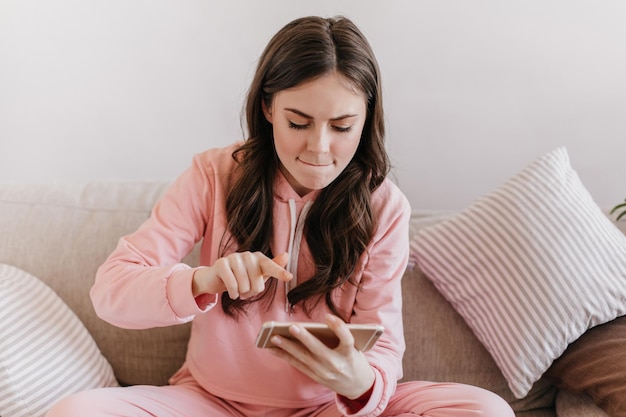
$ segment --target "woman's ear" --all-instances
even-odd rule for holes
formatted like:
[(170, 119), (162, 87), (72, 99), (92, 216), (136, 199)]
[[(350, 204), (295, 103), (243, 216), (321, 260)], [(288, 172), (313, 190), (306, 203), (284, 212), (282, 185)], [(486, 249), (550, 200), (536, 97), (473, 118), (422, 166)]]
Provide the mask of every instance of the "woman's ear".
[(271, 124), (273, 124), (272, 113), (270, 108), (269, 110), (264, 99), (261, 103), (262, 105), (262, 110), (264, 114), (267, 121)]

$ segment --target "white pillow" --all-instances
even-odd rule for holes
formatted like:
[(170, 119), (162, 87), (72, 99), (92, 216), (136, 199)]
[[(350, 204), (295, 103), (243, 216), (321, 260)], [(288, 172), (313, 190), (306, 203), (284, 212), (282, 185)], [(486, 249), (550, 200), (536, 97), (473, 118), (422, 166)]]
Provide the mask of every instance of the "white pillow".
[(504, 375), (513, 394), (522, 399), (533, 385), (568, 346), (589, 328), (626, 314), (626, 238), (596, 204), (571, 167), (566, 148), (559, 148), (538, 159), (503, 185), (445, 221), (421, 231), (411, 240), (411, 250), (420, 267), (465, 320), (474, 333), (490, 353)]
[(53, 404), (63, 397), (75, 392), (91, 388), (117, 385), (112, 369), (79, 319), (51, 289), (35, 277), (15, 267), (0, 263), (0, 416), (5, 417), (39, 417), (44, 415)]

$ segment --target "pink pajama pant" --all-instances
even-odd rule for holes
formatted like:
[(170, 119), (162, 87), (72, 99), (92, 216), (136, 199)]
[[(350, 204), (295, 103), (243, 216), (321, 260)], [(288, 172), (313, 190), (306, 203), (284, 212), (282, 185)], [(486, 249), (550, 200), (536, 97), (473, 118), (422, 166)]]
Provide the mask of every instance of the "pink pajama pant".
[[(306, 409), (284, 409), (238, 403), (224, 400), (204, 391), (191, 376), (187, 375), (173, 385), (161, 387), (151, 386), (136, 386), (120, 388), (105, 388), (90, 390), (72, 395), (63, 400), (51, 409), (45, 417), (155, 417), (233, 417), (339, 417), (340, 414), (334, 402)], [(383, 416), (474, 417), (514, 417), (514, 413), (505, 401), (491, 392), (477, 387), (460, 384), (421, 382), (400, 383)]]

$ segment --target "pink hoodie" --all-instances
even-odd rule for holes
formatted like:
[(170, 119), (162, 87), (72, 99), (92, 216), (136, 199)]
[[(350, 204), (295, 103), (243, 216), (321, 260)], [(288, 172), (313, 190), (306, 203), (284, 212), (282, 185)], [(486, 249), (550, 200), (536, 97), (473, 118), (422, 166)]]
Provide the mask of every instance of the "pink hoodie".
[[(235, 320), (224, 315), (217, 295), (191, 296), (193, 269), (180, 261), (201, 240), (201, 265), (211, 265), (217, 260), (226, 226), (225, 198), (232, 185), (234, 164), (231, 154), (237, 144), (225, 148), (209, 150), (195, 156), (191, 167), (178, 178), (155, 207), (151, 216), (136, 232), (120, 239), (118, 246), (99, 269), (91, 293), (93, 304), (99, 316), (117, 326), (134, 329), (173, 325), (193, 320), (192, 329), (185, 366), (207, 391), (228, 400), (272, 407), (301, 408), (319, 405), (335, 399), (342, 413), (350, 414), (343, 399), (268, 352), (254, 346), (257, 333), (264, 321), (322, 321), (329, 311), (323, 301), (310, 319), (297, 307), (290, 314), (286, 299), (286, 285), (279, 283), (276, 294), (268, 311), (259, 303), (248, 306), (247, 315)], [(352, 277), (359, 285), (345, 284), (332, 294), (344, 320), (354, 323), (379, 323), (385, 326), (385, 332), (374, 348), (365, 354), (377, 374), (370, 401), (355, 415), (374, 416), (382, 413), (402, 374), (402, 357), (405, 347), (401, 312), (402, 302), (400, 281), (408, 260), (408, 223), (410, 212), (408, 201), (391, 181), (387, 180), (373, 193), (372, 206), (378, 221), (378, 227), (362, 261), (362, 268)], [(301, 230), (308, 206), (319, 192), (300, 197), (282, 175), (278, 173), (275, 185), (273, 250), (274, 255), (287, 252), (291, 255), (288, 268), (294, 275), (294, 281), (302, 282), (312, 275), (313, 264), (306, 240), (301, 238)]]

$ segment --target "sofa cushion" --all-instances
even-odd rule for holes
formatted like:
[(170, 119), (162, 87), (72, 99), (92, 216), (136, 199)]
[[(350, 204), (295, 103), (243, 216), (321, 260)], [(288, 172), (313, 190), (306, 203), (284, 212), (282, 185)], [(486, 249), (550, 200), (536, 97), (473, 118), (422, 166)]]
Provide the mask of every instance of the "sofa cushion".
[(77, 317), (49, 287), (27, 272), (6, 264), (0, 264), (0, 415), (7, 417), (42, 417), (54, 402), (69, 394), (85, 389), (108, 386), (117, 386), (117, 381), (109, 364), (100, 352), (87, 330)]
[(577, 340), (570, 345), (562, 356), (556, 360), (546, 374), (558, 387), (578, 393), (586, 393), (609, 415), (616, 417), (626, 417), (626, 315), (589, 330)]
[(420, 267), (460, 314), (494, 359), (506, 379), (513, 394), (518, 398), (526, 396), (532, 386), (569, 345), (589, 328), (626, 314), (626, 238), (594, 202), (571, 166), (566, 148), (559, 148), (538, 159), (495, 190), (479, 199), (466, 209), (440, 223), (422, 230), (412, 239), (411, 246)]

